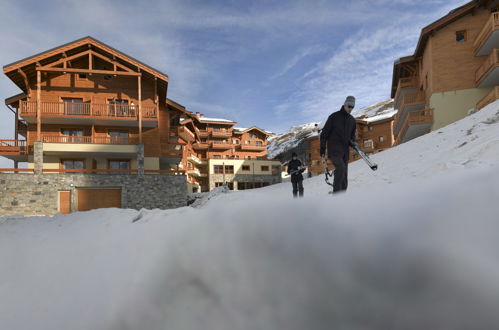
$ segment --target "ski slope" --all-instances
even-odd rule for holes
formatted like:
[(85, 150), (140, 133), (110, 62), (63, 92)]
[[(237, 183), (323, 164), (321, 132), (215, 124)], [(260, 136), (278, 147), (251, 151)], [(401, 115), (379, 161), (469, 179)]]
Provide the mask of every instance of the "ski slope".
[(25, 329), (113, 329), (335, 329), (348, 330), (371, 329), (447, 329), (451, 330), (498, 329), (499, 279), (499, 137), (499, 101), (456, 123), (397, 147), (372, 156), (380, 168), (374, 173), (360, 160), (349, 166), (350, 185), (347, 193), (330, 196), (321, 176), (305, 180), (305, 198), (291, 198), (291, 183), (286, 183), (248, 191), (211, 194), (209, 200), (200, 201), (197, 208), (187, 207), (171, 210), (140, 210), (104, 209), (52, 217), (0, 217), (0, 324), (2, 329), (14, 330)]

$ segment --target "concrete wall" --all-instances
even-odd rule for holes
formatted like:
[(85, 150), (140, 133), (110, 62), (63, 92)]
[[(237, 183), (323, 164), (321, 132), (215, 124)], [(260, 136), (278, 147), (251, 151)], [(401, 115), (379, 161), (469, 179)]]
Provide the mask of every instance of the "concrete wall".
[(187, 206), (187, 193), (186, 176), (164, 175), (152, 175), (94, 174), (46, 174), (42, 175), (24, 174), (0, 174), (0, 215), (11, 215), (15, 214), (30, 215), (53, 215), (58, 213), (58, 191), (71, 191), (72, 211), (76, 211), (76, 188), (122, 188), (122, 207), (136, 209), (146, 208), (150, 209), (155, 208), (166, 209)]
[(434, 108), (434, 123), (432, 127), (432, 131), (438, 129), (463, 118), (466, 117), (470, 109), (475, 109), (476, 105), (490, 90), (490, 88), (472, 88), (474, 89), (469, 89), (435, 93), (430, 96), (430, 108)]

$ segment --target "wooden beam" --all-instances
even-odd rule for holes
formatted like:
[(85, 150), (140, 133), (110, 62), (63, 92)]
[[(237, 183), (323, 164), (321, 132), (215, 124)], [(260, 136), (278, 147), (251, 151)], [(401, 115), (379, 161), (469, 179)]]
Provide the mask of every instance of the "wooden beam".
[(41, 141), (41, 71), (37, 71), (37, 141)]
[(93, 55), (102, 59), (105, 61), (106, 61), (114, 66), (114, 71), (118, 71), (116, 69), (116, 67), (118, 67), (129, 72), (134, 72), (133, 70), (129, 68), (118, 63), (117, 64), (116, 58), (117, 57), (113, 56), (113, 59), (111, 59), (105, 56), (94, 51), (91, 51), (92, 55)]
[(158, 89), (157, 78), (158, 77), (154, 76), (154, 86), (155, 96), (156, 114), (159, 119), (159, 104)]
[(40, 71), (52, 72), (75, 73), (100, 74), (107, 75), (114, 75), (135, 76), (139, 76), (143, 75), (141, 73), (133, 72), (116, 71), (100, 70), (94, 70), (82, 69), (70, 68), (64, 69), (66, 68), (56, 68), (44, 67), (40, 67), (35, 70)]
[(19, 74), (22, 76), (25, 86), (27, 95), (29, 101), (30, 95), (30, 89), (28, 79), (26, 74), (22, 69), (18, 69)]
[(141, 97), (142, 99), (141, 90), (141, 76), (139, 76), (137, 77), (138, 81), (138, 103), (139, 121), (139, 143), (142, 143), (142, 116)]
[(88, 68), (89, 70), (93, 70), (93, 56), (91, 52), (89, 52), (88, 57), (89, 64)]
[(87, 55), (90, 51), (89, 49), (88, 51), (87, 51), (73, 55), (69, 57), (64, 57), (59, 60), (56, 61), (47, 65), (43, 66), (45, 68), (52, 68), (62, 63), (63, 64), (74, 59), (82, 57)]

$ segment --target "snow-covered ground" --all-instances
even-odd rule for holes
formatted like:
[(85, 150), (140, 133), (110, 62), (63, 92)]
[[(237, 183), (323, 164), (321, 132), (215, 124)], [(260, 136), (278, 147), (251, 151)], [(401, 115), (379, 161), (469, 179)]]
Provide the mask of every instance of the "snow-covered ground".
[(291, 185), (287, 183), (253, 190), (213, 194), (196, 208), (188, 207), (172, 210), (141, 210), (102, 209), (63, 216), (30, 218), (0, 217), (0, 328), (9, 330), (28, 329), (232, 329), (334, 329), (349, 330), (372, 329), (446, 329), (450, 330), (499, 329), (499, 239), (499, 101), (456, 123), (397, 147), (372, 156), (379, 165), (378, 171), (372, 171), (360, 160), (349, 167), (350, 184), (348, 193), (330, 196), (321, 176), (305, 180), (305, 198), (291, 199)]

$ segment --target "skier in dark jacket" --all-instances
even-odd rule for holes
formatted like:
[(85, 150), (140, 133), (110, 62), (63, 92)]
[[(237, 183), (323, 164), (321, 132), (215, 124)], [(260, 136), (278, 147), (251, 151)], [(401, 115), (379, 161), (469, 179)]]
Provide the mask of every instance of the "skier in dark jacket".
[(301, 161), (297, 157), (297, 155), (294, 151), (292, 154), (292, 160), (288, 164), (287, 174), (291, 174), (291, 180), (293, 188), (293, 197), (297, 197), (298, 192), (300, 197), (303, 197), (304, 190), (303, 185), (303, 178), (302, 174), (305, 169)]
[(320, 134), (320, 153), (321, 157), (325, 157), (326, 145), (329, 159), (330, 158), (335, 168), (333, 187), (333, 193), (335, 193), (346, 190), (348, 185), (348, 172), (349, 146), (353, 146), (356, 138), (356, 122), (354, 118), (350, 113), (355, 105), (355, 98), (352, 96), (348, 96), (340, 110), (331, 114), (328, 118)]

